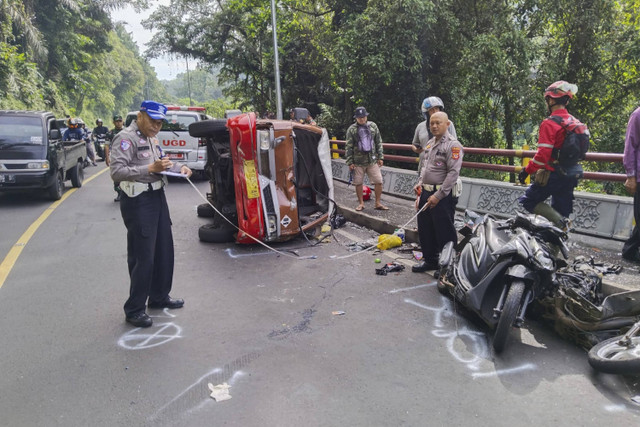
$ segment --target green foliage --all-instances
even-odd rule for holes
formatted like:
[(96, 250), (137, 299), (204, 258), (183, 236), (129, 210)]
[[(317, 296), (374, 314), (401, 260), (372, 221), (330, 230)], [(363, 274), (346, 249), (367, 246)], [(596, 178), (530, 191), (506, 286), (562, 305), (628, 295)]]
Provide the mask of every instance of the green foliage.
[[(0, 108), (19, 109), (48, 109), (61, 116), (67, 114), (81, 116), (90, 126), (99, 116), (108, 124), (113, 113), (123, 114), (137, 107), (142, 100), (150, 97), (162, 99), (167, 97), (166, 91), (156, 78), (155, 73), (146, 60), (141, 57), (134, 42), (121, 26), (114, 26), (107, 12), (111, 8), (121, 6), (130, 2), (114, 0), (2, 0), (0, 6)], [(131, 3), (143, 5), (144, 1), (137, 0)]]

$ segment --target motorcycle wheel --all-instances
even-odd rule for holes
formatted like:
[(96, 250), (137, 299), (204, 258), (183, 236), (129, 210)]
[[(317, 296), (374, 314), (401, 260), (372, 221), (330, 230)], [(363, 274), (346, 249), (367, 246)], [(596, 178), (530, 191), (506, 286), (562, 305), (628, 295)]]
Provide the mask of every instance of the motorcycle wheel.
[(588, 354), (588, 360), (590, 365), (595, 369), (601, 372), (615, 374), (636, 374), (640, 373), (640, 336), (631, 337), (632, 346), (628, 347), (618, 343), (623, 336), (618, 336), (603, 341), (591, 348)]
[(517, 280), (512, 282), (499, 318), (495, 332), (493, 342), (493, 347), (498, 354), (504, 350), (511, 329), (517, 316), (518, 312), (525, 288), (524, 282), (520, 280)]

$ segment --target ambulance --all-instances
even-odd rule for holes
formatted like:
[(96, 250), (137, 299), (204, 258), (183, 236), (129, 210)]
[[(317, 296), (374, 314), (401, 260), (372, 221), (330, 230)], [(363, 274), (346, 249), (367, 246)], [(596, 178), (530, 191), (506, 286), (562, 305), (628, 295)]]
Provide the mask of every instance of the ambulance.
[[(205, 108), (196, 106), (187, 106), (167, 105), (166, 119), (163, 124), (161, 130), (157, 136), (160, 146), (167, 157), (172, 160), (180, 161), (189, 167), (194, 173), (205, 179), (205, 173), (204, 171), (207, 160), (207, 153), (206, 142), (204, 138), (193, 137), (189, 134), (188, 129), (190, 124), (212, 118), (205, 114)], [(131, 122), (137, 117), (137, 111), (134, 112), (129, 112), (126, 118), (125, 126), (129, 126)]]

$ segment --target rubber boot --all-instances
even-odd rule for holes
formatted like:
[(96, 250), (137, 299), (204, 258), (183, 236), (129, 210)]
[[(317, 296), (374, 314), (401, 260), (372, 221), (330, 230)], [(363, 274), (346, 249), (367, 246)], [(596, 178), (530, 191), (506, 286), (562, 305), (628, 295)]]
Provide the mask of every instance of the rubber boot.
[(546, 218), (559, 228), (563, 228), (565, 226), (562, 215), (560, 214), (554, 209), (549, 205), (543, 202), (539, 202), (534, 208), (533, 213), (542, 216)]

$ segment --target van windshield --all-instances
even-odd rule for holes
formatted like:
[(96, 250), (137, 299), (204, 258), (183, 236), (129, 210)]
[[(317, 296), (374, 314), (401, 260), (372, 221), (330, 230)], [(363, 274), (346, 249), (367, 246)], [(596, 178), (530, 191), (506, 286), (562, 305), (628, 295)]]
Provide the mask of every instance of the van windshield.
[(44, 141), (43, 127), (41, 119), (38, 117), (0, 116), (0, 147), (23, 145), (43, 145)]
[(188, 131), (189, 124), (196, 122), (198, 118), (196, 114), (182, 114), (177, 112), (167, 111), (166, 118), (162, 126), (162, 131)]

